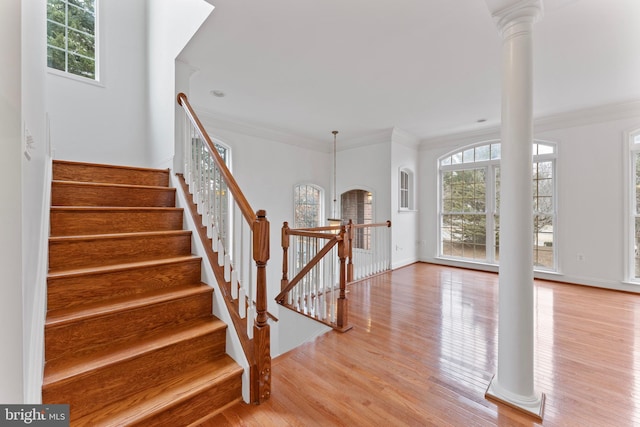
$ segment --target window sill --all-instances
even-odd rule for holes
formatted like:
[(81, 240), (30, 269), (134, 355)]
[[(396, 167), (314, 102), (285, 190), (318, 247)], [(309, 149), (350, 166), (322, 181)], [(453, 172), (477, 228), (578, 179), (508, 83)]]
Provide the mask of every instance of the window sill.
[(104, 88), (105, 86), (101, 81), (97, 80), (90, 79), (85, 77), (75, 75), (70, 73), (47, 67), (47, 73), (51, 75), (68, 79), (82, 83)]
[(399, 208), (398, 213), (416, 213), (419, 211), (415, 209), (400, 209)]
[[(485, 271), (498, 272), (499, 264), (480, 261), (464, 260), (466, 259), (439, 256), (434, 259), (436, 263), (466, 268), (483, 270)], [(562, 272), (550, 270), (534, 268), (534, 273), (542, 279), (544, 275), (555, 276), (563, 276)], [(640, 285), (640, 282), (636, 282), (635, 285)]]
[(624, 285), (640, 286), (640, 281), (624, 280), (620, 283), (626, 284)]

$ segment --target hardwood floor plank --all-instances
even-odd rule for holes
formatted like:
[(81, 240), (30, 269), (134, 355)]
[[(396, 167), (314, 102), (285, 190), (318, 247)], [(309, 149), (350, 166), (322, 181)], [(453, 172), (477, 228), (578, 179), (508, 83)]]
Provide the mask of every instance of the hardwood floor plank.
[[(483, 394), (497, 368), (497, 334), (498, 278), (496, 274), (425, 264), (415, 264), (349, 286), (350, 320), (354, 327), (347, 333), (330, 332), (273, 360), (273, 392), (270, 400), (259, 406), (239, 404), (209, 420), (202, 426), (360, 426), (377, 425), (400, 426), (541, 426), (527, 415), (485, 399)], [(535, 281), (535, 390), (546, 393), (545, 426), (640, 426), (640, 295), (545, 281)]]

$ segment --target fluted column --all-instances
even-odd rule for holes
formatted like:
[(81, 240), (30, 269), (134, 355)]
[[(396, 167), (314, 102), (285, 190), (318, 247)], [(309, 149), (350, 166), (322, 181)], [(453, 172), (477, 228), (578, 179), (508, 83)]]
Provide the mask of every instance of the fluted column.
[(503, 41), (502, 92), (500, 240), (498, 359), (498, 369), (487, 390), (487, 396), (543, 419), (544, 396), (534, 390), (534, 309), (533, 286), (533, 206), (532, 198), (533, 86), (533, 24), (541, 16), (542, 7), (541, 0), (521, 0), (499, 10), (493, 14)]

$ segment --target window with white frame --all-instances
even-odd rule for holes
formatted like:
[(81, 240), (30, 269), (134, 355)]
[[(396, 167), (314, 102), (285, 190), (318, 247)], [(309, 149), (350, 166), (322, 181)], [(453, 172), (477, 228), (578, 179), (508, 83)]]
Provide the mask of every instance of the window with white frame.
[(629, 239), (631, 243), (628, 246), (628, 254), (630, 269), (629, 275), (631, 281), (640, 281), (640, 129), (630, 135), (630, 181), (630, 191), (628, 196), (631, 210), (629, 210), (631, 214), (629, 219), (630, 225), (629, 229), (632, 230), (632, 237)]
[(47, 64), (49, 68), (98, 81), (97, 63), (96, 14), (96, 6), (97, 0), (47, 0)]
[(412, 171), (406, 168), (401, 168), (399, 175), (399, 210), (414, 210), (413, 191), (413, 175)]
[(312, 184), (299, 184), (294, 189), (294, 228), (311, 228), (321, 226), (323, 217), (322, 212), (323, 208), (322, 204), (323, 196), (323, 192), (321, 188)]
[[(474, 145), (446, 155), (439, 160), (440, 195), (439, 208), (439, 233), (440, 239), (439, 256), (495, 264), (499, 262), (499, 240), (500, 170), (501, 146), (499, 141)], [(554, 228), (556, 223), (555, 176), (555, 163), (556, 155), (555, 144), (536, 141), (533, 145), (532, 174), (533, 186), (534, 264), (537, 269), (556, 270), (556, 258), (554, 248)]]

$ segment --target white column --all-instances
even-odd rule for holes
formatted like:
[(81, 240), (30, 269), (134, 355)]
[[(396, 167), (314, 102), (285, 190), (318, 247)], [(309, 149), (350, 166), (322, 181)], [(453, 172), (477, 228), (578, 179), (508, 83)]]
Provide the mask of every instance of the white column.
[(533, 68), (533, 54), (532, 37), (533, 25), (541, 13), (542, 5), (540, 0), (521, 0), (493, 14), (503, 39), (503, 67), (502, 102), (500, 242), (498, 358), (498, 371), (487, 389), (487, 396), (543, 419), (544, 396), (534, 390), (534, 337), (532, 173), (533, 112), (532, 108)]

